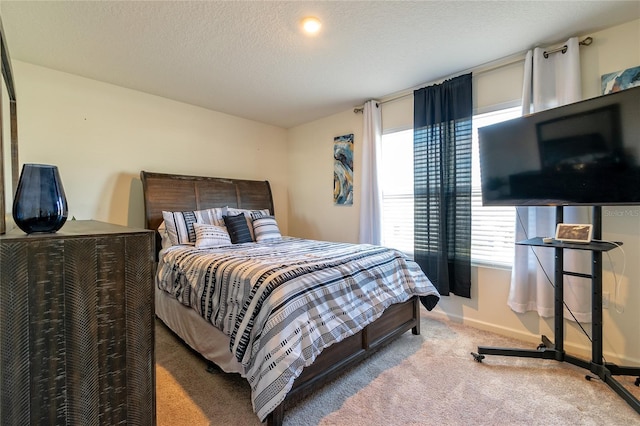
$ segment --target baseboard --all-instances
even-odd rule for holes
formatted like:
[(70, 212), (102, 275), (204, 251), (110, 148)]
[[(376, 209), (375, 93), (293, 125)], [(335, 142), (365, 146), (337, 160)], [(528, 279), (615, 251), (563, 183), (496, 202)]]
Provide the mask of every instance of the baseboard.
[[(485, 331), (492, 332), (507, 337), (516, 339), (524, 342), (525, 346), (522, 348), (527, 348), (525, 344), (530, 343), (533, 350), (540, 342), (540, 336), (524, 332), (511, 328), (473, 319), (467, 318), (458, 315), (448, 314), (438, 311), (433, 310), (428, 314), (446, 321), (451, 321)], [(591, 346), (579, 345), (569, 342), (564, 342), (565, 353), (587, 360), (591, 359)], [(609, 352), (604, 352), (603, 355), (607, 362), (611, 362), (619, 365), (632, 366), (636, 366), (640, 365), (640, 359), (621, 357), (617, 354)]]

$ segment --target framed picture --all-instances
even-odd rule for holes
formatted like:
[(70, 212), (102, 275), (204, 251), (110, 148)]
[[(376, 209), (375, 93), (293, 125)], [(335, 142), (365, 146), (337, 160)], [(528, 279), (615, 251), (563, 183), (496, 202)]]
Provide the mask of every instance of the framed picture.
[(347, 135), (339, 136), (334, 138), (334, 204), (339, 205), (353, 205), (353, 152), (354, 134)]
[(602, 75), (601, 80), (602, 94), (607, 94), (615, 92), (637, 86), (640, 86), (640, 66), (629, 68), (625, 70), (615, 72)]
[(592, 224), (571, 224), (559, 223), (557, 226), (555, 239), (562, 242), (581, 243), (587, 244), (591, 242), (592, 234)]

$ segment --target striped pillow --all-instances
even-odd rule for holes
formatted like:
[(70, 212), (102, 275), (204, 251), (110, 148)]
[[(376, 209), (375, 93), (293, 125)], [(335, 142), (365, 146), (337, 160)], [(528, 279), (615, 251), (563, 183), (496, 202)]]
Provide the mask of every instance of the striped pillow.
[(244, 214), (240, 213), (240, 214), (233, 216), (223, 216), (224, 221), (233, 244), (236, 244), (249, 242), (253, 242), (253, 240), (249, 228), (247, 224), (247, 220)]
[(165, 222), (166, 230), (169, 236), (172, 245), (194, 245), (196, 240), (195, 230), (192, 224), (201, 223), (224, 226), (224, 222), (222, 218), (226, 211), (226, 208), (212, 208), (203, 210), (177, 212), (163, 211), (163, 218)]
[(269, 215), (270, 213), (269, 209), (254, 210), (246, 209), (239, 209), (231, 207), (227, 207), (227, 215), (236, 215), (241, 213), (250, 218), (255, 219), (255, 218)]
[(273, 216), (265, 216), (253, 220), (253, 226), (255, 238), (257, 242), (274, 240), (278, 240), (282, 239), (282, 237), (279, 228), (275, 219)]
[(195, 223), (194, 226), (196, 236), (195, 247), (198, 248), (209, 248), (232, 244), (229, 234), (225, 228), (215, 225)]

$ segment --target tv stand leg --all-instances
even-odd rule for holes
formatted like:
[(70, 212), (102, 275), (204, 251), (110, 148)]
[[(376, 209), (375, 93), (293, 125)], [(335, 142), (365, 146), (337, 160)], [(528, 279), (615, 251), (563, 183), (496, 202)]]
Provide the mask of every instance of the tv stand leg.
[(485, 355), (491, 355), (510, 356), (534, 358), (545, 359), (558, 359), (562, 360), (564, 357), (564, 353), (557, 350), (554, 344), (547, 337), (543, 335), (541, 341), (536, 350), (530, 349), (508, 348), (484, 346), (478, 346), (478, 350), (477, 353), (471, 353), (476, 361), (481, 362)]
[[(612, 375), (607, 372), (603, 380), (612, 389), (633, 408), (636, 412), (640, 414), (640, 401), (632, 394), (621, 384), (616, 380), (614, 379)], [(637, 384), (640, 380), (640, 376), (636, 381)]]

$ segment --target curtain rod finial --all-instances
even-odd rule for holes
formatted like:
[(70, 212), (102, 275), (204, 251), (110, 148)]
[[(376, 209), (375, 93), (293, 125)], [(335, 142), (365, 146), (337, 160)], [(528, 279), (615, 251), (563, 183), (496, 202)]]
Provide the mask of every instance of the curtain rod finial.
[(579, 42), (580, 45), (584, 45), (587, 46), (592, 44), (593, 40), (593, 38), (589, 36), (583, 40)]

